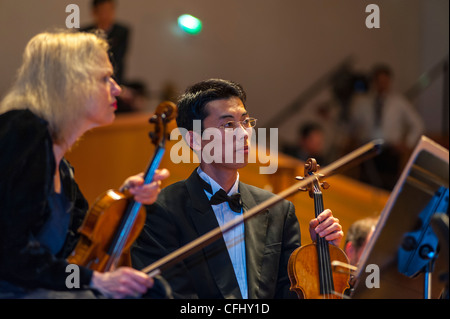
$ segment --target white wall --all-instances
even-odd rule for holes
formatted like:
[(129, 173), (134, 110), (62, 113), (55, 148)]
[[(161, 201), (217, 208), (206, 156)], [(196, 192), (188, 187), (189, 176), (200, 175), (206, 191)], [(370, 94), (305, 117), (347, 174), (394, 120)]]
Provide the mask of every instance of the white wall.
[[(410, 87), (425, 70), (436, 60), (448, 55), (448, 0), (347, 0), (343, 1), (325, 0), (152, 0), (119, 0), (118, 19), (132, 27), (133, 34), (128, 60), (127, 79), (143, 79), (155, 93), (168, 81), (173, 82), (180, 91), (190, 84), (209, 77), (221, 77), (241, 82), (248, 93), (248, 106), (251, 113), (263, 123), (292, 101), (312, 83), (347, 56), (355, 56), (355, 69), (366, 71), (376, 62), (386, 62), (393, 66), (396, 74), (396, 86), (401, 92)], [(22, 51), (27, 42), (35, 33), (54, 27), (65, 27), (65, 7), (72, 2), (80, 6), (82, 25), (90, 21), (89, 0), (0, 0), (0, 71), (0, 98), (6, 92), (20, 63)], [(180, 34), (176, 28), (176, 18), (183, 13), (190, 13), (202, 19), (205, 29), (196, 37)], [(377, 3), (381, 11), (381, 29), (366, 29), (366, 4)], [(301, 118), (294, 116), (280, 128), (281, 137), (289, 140)], [(422, 115), (436, 117), (442, 107), (436, 103), (424, 110), (423, 102), (417, 104)], [(437, 92), (428, 99), (439, 99)], [(430, 121), (426, 120), (431, 131), (434, 127)], [(325, 92), (319, 99), (327, 97)]]

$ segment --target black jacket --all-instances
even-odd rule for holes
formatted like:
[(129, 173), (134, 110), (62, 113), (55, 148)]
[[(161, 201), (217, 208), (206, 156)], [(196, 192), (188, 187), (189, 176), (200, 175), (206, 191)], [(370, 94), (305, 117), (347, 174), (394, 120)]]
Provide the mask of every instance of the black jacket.
[[(15, 110), (0, 115), (0, 280), (7, 281), (12, 284), (28, 288), (43, 288), (57, 290), (66, 290), (66, 259), (74, 248), (77, 241), (77, 230), (81, 224), (88, 209), (88, 204), (73, 178), (73, 170), (67, 161), (63, 160), (60, 165), (60, 170), (63, 187), (66, 196), (72, 204), (71, 219), (65, 243), (62, 250), (55, 256), (37, 242), (36, 236), (50, 216), (50, 211), (47, 201), (48, 196), (53, 188), (53, 180), (56, 166), (54, 156), (51, 137), (48, 132), (47, 123), (28, 110)], [(91, 270), (80, 267), (80, 285), (89, 285), (92, 274)]]
[[(108, 30), (106, 34), (108, 43), (110, 47), (109, 49), (110, 59), (112, 64), (114, 68), (114, 76), (118, 84), (124, 84), (125, 78), (125, 59), (128, 48), (129, 37), (130, 31), (129, 27), (118, 23), (114, 23), (110, 30)], [(91, 26), (84, 27), (79, 30), (82, 32), (94, 32), (98, 29), (93, 25), (89, 25)]]
[[(162, 190), (155, 204), (148, 207), (146, 223), (132, 250), (133, 266), (140, 270), (211, 230), (219, 227), (216, 217), (199, 181), (198, 173), (194, 171), (188, 179), (171, 185)], [(289, 292), (290, 283), (287, 272), (288, 261), (291, 254), (300, 244), (300, 230), (293, 204), (283, 199), (281, 202), (245, 222), (245, 235), (248, 293), (249, 299), (276, 298), (297, 298), (295, 294)], [(175, 298), (200, 298), (205, 299), (242, 298), (232, 264), (224, 240), (221, 238), (202, 250), (188, 257), (182, 262), (163, 272), (164, 278), (170, 283)], [(253, 186), (240, 182), (239, 186), (244, 210), (250, 209), (276, 195)]]

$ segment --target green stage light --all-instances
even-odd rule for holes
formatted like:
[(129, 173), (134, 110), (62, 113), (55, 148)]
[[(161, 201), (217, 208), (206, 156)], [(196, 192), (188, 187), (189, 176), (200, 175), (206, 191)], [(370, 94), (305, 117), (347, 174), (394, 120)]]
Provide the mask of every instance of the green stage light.
[(191, 15), (187, 14), (182, 14), (178, 19), (178, 24), (181, 29), (185, 32), (194, 35), (200, 33), (200, 32), (202, 28), (202, 22), (197, 18)]

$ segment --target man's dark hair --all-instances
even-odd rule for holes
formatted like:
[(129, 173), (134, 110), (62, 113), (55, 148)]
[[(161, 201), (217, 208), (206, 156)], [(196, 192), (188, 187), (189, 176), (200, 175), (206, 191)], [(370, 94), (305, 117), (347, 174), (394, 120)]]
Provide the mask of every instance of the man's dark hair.
[(205, 108), (207, 103), (215, 100), (226, 99), (233, 97), (239, 98), (245, 106), (246, 94), (241, 85), (231, 81), (220, 79), (208, 79), (195, 84), (187, 88), (183, 95), (181, 95), (178, 101), (178, 115), (176, 120), (178, 127), (188, 130), (193, 130), (193, 120), (199, 120), (203, 121), (208, 115)]

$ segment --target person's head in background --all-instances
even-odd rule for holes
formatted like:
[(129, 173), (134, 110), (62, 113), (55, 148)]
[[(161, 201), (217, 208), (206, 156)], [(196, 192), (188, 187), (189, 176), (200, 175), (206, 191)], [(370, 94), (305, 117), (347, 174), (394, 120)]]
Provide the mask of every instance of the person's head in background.
[(373, 67), (371, 74), (372, 84), (372, 88), (374, 89), (376, 94), (382, 96), (386, 94), (390, 91), (391, 87), (392, 80), (393, 74), (392, 69), (388, 65), (380, 64)]
[(116, 0), (92, 0), (92, 12), (95, 23), (98, 28), (104, 31), (108, 31), (111, 28), (115, 21), (116, 15)]
[(363, 252), (375, 229), (376, 225), (378, 221), (378, 218), (369, 217), (359, 220), (358, 220), (351, 225), (347, 233), (346, 239), (345, 241), (344, 250), (348, 257), (351, 265), (356, 266), (358, 263), (362, 253)]
[(324, 137), (325, 139), (323, 128), (317, 123), (312, 122), (308, 123), (302, 125), (299, 129), (298, 134), (299, 138), (298, 139), (298, 144), (302, 152), (309, 157), (319, 157), (323, 156), (324, 146)]

